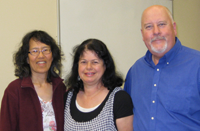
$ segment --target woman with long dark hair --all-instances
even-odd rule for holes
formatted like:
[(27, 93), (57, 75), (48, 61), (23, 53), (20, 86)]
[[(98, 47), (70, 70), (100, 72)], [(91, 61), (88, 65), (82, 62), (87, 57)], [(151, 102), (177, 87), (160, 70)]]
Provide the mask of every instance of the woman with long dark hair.
[(46, 131), (44, 130), (52, 131), (63, 131), (64, 117), (63, 119), (64, 112), (64, 108), (63, 104), (64, 100), (64, 95), (66, 88), (59, 76), (61, 72), (61, 65), (62, 54), (60, 49), (53, 38), (50, 35), (43, 31), (36, 31), (38, 30), (27, 33), (22, 40), (22, 44), (18, 51), (14, 54), (15, 76), (19, 78), (11, 82), (6, 89), (2, 101), (0, 119), (0, 131)]
[(88, 131), (92, 130), (94, 131), (98, 130), (105, 131), (111, 131), (117, 130), (122, 131), (133, 131), (133, 124), (132, 126), (133, 119), (133, 106), (132, 101), (129, 95), (119, 87), (123, 84), (123, 80), (120, 75), (116, 73), (113, 59), (109, 51), (106, 46), (102, 41), (95, 39), (88, 39), (74, 49), (74, 56), (73, 65), (71, 71), (66, 80), (66, 84), (68, 88), (68, 92), (66, 92), (65, 97), (66, 104), (65, 105), (65, 118), (64, 131), (74, 130)]

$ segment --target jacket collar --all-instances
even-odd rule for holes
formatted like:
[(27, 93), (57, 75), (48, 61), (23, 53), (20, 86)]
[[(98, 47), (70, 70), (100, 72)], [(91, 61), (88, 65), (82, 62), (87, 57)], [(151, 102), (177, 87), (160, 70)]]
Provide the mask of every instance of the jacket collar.
[[(21, 84), (21, 88), (25, 88), (30, 87), (34, 89), (34, 86), (32, 82), (31, 77), (24, 77), (22, 80)], [(61, 82), (64, 80), (59, 77), (51, 77), (52, 82), (53, 86), (53, 90), (55, 90), (60, 83)]]

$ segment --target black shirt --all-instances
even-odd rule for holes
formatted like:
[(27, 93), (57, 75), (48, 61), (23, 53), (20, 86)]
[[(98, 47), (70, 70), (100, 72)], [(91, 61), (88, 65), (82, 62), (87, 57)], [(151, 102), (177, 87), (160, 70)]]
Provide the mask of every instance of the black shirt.
[[(133, 115), (133, 105), (132, 100), (128, 93), (124, 92), (126, 91), (120, 90), (122, 91), (118, 91), (115, 95), (113, 108), (114, 114), (114, 120), (116, 126), (116, 119), (128, 116)], [(102, 103), (94, 110), (90, 112), (84, 113), (86, 112), (80, 112), (82, 111), (78, 110), (75, 103), (77, 94), (74, 91), (73, 94), (72, 99), (70, 105), (70, 111), (72, 118), (76, 121), (81, 122), (85, 122), (90, 120), (94, 118), (100, 113), (109, 97), (109, 96), (111, 92), (110, 90), (108, 94)], [(66, 92), (64, 98), (65, 100), (65, 104), (67, 98), (68, 92)]]

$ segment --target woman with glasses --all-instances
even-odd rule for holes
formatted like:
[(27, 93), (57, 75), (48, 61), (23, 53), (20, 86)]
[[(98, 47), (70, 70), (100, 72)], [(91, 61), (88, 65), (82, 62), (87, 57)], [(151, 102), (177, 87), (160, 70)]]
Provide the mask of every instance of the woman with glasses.
[(64, 122), (64, 99), (64, 95), (66, 88), (59, 76), (61, 72), (61, 62), (62, 56), (61, 51), (55, 41), (50, 35), (43, 31), (33, 31), (26, 34), (22, 40), (22, 44), (18, 51), (14, 55), (15, 74), (18, 78), (9, 84), (4, 93), (1, 105), (0, 122), (0, 130), (3, 131), (63, 131)]

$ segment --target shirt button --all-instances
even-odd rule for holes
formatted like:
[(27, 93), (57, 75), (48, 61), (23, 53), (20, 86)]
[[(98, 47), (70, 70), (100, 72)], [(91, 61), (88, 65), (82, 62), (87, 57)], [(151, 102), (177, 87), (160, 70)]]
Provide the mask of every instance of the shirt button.
[(169, 64), (169, 62), (166, 63)]
[(159, 69), (156, 70), (159, 71)]
[(155, 103), (155, 101), (152, 101), (152, 103)]
[(154, 120), (154, 117), (151, 117), (152, 120)]
[(156, 86), (156, 84), (153, 85)]

